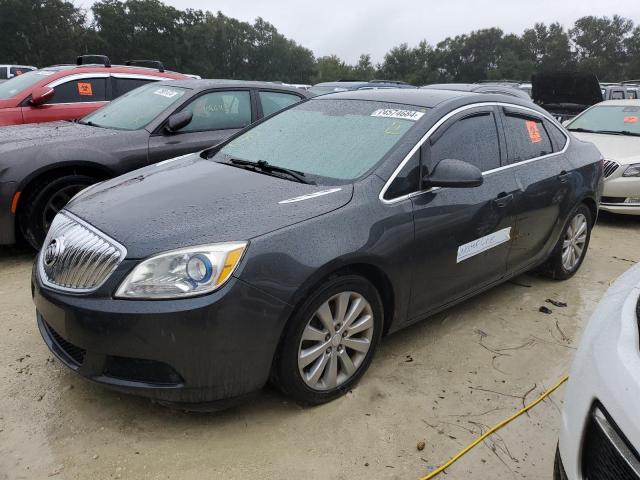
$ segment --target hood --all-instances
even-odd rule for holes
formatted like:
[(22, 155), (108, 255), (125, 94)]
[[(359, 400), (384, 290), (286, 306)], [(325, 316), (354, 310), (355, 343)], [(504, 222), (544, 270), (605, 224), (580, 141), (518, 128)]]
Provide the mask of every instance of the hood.
[(72, 140), (76, 142), (86, 142), (91, 143), (94, 139), (113, 136), (117, 136), (121, 132), (117, 130), (96, 127), (65, 121), (59, 121), (55, 122), (30, 124), (0, 127), (0, 154), (35, 146), (39, 147)]
[(535, 103), (542, 106), (547, 106), (554, 105), (563, 106), (572, 105), (586, 107), (601, 102), (603, 99), (600, 85), (596, 76), (591, 74), (587, 74), (567, 72), (559, 72), (557, 73), (546, 73), (536, 74), (532, 76), (532, 97)]
[(350, 201), (353, 188), (351, 184), (333, 187), (309, 185), (258, 173), (200, 158), (197, 153), (147, 167), (99, 184), (74, 199), (66, 208), (76, 215), (124, 245), (128, 251), (128, 258), (143, 258), (156, 253), (182, 247), (229, 241), (244, 241), (342, 207)]
[(612, 160), (622, 165), (626, 165), (634, 163), (640, 163), (640, 137), (605, 134), (571, 132), (576, 138), (593, 143), (599, 150), (602, 154), (605, 160)]

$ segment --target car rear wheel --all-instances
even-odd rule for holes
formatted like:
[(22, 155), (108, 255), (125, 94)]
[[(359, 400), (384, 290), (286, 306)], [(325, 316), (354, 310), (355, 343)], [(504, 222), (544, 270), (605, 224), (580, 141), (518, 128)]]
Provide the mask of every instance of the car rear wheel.
[(297, 311), (289, 323), (275, 367), (275, 382), (283, 392), (302, 404), (320, 404), (334, 399), (350, 390), (362, 376), (369, 366), (382, 333), (383, 319), (383, 308), (380, 296), (374, 286), (364, 278), (354, 275), (331, 278), (308, 298)]
[(36, 250), (41, 247), (53, 219), (62, 208), (79, 192), (97, 181), (94, 177), (83, 175), (70, 175), (51, 180), (51, 179), (41, 182), (33, 187), (24, 202), (20, 215), (19, 222), (21, 232), (26, 241)]
[(592, 224), (591, 212), (586, 205), (582, 204), (573, 211), (565, 226), (562, 234), (551, 255), (542, 270), (553, 278), (561, 280), (567, 279), (574, 275), (580, 267), (583, 261), (587, 251), (590, 239)]

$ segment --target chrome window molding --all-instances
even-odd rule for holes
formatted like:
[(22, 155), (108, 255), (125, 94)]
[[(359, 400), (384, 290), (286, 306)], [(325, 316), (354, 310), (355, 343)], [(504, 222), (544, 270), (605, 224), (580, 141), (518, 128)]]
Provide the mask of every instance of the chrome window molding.
[(111, 77), (123, 79), (134, 79), (155, 81), (172, 80), (171, 78), (150, 75), (127, 73), (84, 73), (71, 75), (54, 80), (46, 86), (52, 88), (65, 83), (79, 80), (95, 78), (107, 78)]
[(567, 151), (570, 143), (570, 137), (565, 131), (563, 126), (555, 119), (551, 116), (543, 113), (531, 108), (505, 102), (483, 102), (466, 105), (458, 108), (448, 113), (437, 121), (424, 135), (405, 157), (385, 183), (379, 194), (379, 198), (382, 203), (388, 205), (394, 204), (412, 197), (439, 190), (442, 187), (433, 187), (425, 190), (412, 192), (392, 199), (385, 199), (384, 196), (387, 190), (400, 172), (411, 158), (415, 154), (437, 129), (441, 126), (448, 120), (459, 113), (476, 108), (495, 106), (512, 108), (521, 110), (543, 118), (549, 121), (560, 129), (566, 140), (562, 149), (556, 152), (515, 163), (506, 165), (483, 172), (483, 176), (485, 176), (508, 169), (528, 164), (532, 162), (563, 154)]
[(57, 215), (63, 215), (77, 223), (99, 238), (108, 243), (118, 251), (120, 255), (118, 261), (111, 270), (105, 274), (101, 282), (90, 288), (81, 288), (65, 287), (50, 281), (44, 270), (44, 263), (43, 256), (51, 239), (47, 236), (40, 251), (37, 256), (37, 270), (40, 281), (47, 287), (53, 290), (77, 294), (91, 293), (101, 288), (115, 270), (127, 256), (127, 250), (125, 246), (67, 210), (63, 210)]

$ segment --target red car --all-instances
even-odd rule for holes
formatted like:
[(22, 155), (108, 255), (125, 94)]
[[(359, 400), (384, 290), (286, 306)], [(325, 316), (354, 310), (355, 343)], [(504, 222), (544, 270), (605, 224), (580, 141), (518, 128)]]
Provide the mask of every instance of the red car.
[(79, 56), (76, 65), (59, 65), (28, 72), (10, 79), (0, 84), (0, 126), (54, 121), (79, 119), (99, 108), (111, 100), (133, 89), (150, 82), (171, 79), (187, 79), (191, 76), (165, 70), (161, 62), (153, 61), (128, 61), (125, 66), (111, 64), (107, 57), (98, 55)]

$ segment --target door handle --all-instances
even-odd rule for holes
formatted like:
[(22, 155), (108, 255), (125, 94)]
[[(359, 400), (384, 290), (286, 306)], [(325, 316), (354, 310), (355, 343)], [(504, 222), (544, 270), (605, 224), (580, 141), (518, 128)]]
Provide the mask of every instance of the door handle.
[(498, 207), (502, 208), (509, 204), (514, 199), (513, 194), (508, 194), (505, 192), (501, 192), (494, 200), (495, 205)]
[(561, 183), (565, 183), (568, 181), (569, 177), (570, 174), (567, 172), (563, 170), (558, 176), (558, 180), (559, 179)]

